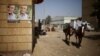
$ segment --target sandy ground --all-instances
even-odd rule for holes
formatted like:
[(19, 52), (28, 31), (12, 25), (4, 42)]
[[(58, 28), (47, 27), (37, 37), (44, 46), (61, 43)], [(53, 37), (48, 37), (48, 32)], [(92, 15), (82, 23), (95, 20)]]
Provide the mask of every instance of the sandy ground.
[[(63, 32), (62, 31), (58, 31), (56, 32), (48, 32), (47, 35), (44, 36), (40, 36), (38, 40), (37, 39), (37, 43), (34, 49), (34, 51), (32, 55), (33, 56), (100, 56), (100, 32), (86, 32), (85, 37), (83, 37), (82, 46), (81, 48), (77, 48), (76, 46), (72, 44), (72, 42), (76, 42), (76, 40), (74, 36), (72, 36), (70, 41), (70, 45), (67, 44), (64, 40), (65, 40), (65, 36)], [(22, 55), (26, 53), (29, 51), (20, 51), (22, 52), (19, 51), (17, 52), (9, 52), (5, 53), (1, 52), (3, 53), (0, 52), (0, 56), (24, 56)], [(29, 56), (28, 54), (27, 56)]]
[(64, 42), (65, 37), (63, 32), (48, 32), (46, 36), (40, 36), (40, 38), (38, 40), (33, 53), (33, 56), (100, 56), (100, 33), (98, 32), (99, 33), (95, 32), (97, 33), (93, 32), (86, 32), (86, 37), (84, 37), (82, 43), (82, 47), (80, 48), (76, 48), (76, 46), (71, 44), (72, 42), (76, 42), (74, 41), (76, 40), (74, 36), (71, 37), (71, 39), (70, 43), (71, 41), (70, 45), (67, 45), (66, 42)]

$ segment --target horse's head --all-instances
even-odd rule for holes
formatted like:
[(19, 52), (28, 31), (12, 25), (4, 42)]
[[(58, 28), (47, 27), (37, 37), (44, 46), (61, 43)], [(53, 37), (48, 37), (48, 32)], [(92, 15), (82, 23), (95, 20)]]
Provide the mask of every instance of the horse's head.
[(83, 25), (79, 27), (78, 30), (79, 33), (84, 33), (85, 29), (85, 26)]

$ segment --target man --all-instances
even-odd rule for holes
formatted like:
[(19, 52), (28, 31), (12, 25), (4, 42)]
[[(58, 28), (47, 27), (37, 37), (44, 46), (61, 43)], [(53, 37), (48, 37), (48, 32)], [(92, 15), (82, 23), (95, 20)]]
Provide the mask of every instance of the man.
[(8, 20), (15, 20), (16, 18), (16, 16), (14, 12), (15, 10), (15, 5), (9, 5), (8, 8)]
[(70, 25), (70, 34), (73, 35), (74, 31), (74, 20), (71, 20)]
[(77, 22), (76, 18), (74, 21), (74, 26), (73, 24), (74, 31), (76, 27), (76, 22), (77, 24), (76, 20)]
[(27, 20), (28, 18), (28, 16), (26, 12), (27, 12), (28, 7), (26, 5), (22, 5), (21, 7), (20, 5), (20, 12), (19, 19), (22, 20)]
[(78, 20), (74, 19), (76, 20), (71, 20), (70, 25), (71, 30), (71, 34), (72, 36), (75, 32), (76, 26), (76, 21)]
[(73, 28), (74, 24), (74, 20), (71, 20), (70, 25), (71, 28)]
[(78, 30), (80, 26), (81, 28), (82, 24), (82, 18), (80, 18), (76, 19), (75, 31), (76, 30)]
[(83, 24), (82, 26), (83, 22), (82, 24), (82, 18), (78, 18), (76, 21), (75, 34), (76, 32), (76, 42), (78, 37), (78, 44), (77, 42), (78, 46), (76, 47), (80, 47), (81, 45), (83, 34), (82, 32), (83, 28)]

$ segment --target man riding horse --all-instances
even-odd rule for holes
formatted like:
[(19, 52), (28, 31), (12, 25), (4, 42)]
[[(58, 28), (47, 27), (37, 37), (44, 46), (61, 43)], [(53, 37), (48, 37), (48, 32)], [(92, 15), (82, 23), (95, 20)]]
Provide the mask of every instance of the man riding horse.
[(82, 19), (83, 18), (78, 18), (76, 21), (75, 34), (76, 40), (76, 42), (80, 48), (82, 40), (82, 39), (84, 35), (86, 26), (86, 24), (83, 24)]
[[(79, 46), (81, 46), (82, 38), (84, 35), (85, 30), (85, 26), (82, 21), (82, 18), (79, 18), (75, 20), (72, 20), (70, 24), (67, 25), (69, 26), (65, 29), (64, 30), (64, 31), (66, 38), (67, 41), (70, 41), (70, 36), (74, 34), (75, 32), (76, 42), (78, 45)], [(67, 37), (69, 34), (69, 39), (67, 39)]]

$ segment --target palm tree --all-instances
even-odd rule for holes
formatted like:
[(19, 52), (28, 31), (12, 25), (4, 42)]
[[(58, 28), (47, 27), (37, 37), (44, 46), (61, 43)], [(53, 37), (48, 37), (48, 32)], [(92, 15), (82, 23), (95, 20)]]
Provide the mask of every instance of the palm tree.
[(46, 24), (50, 24), (51, 20), (51, 16), (47, 16), (46, 20)]

